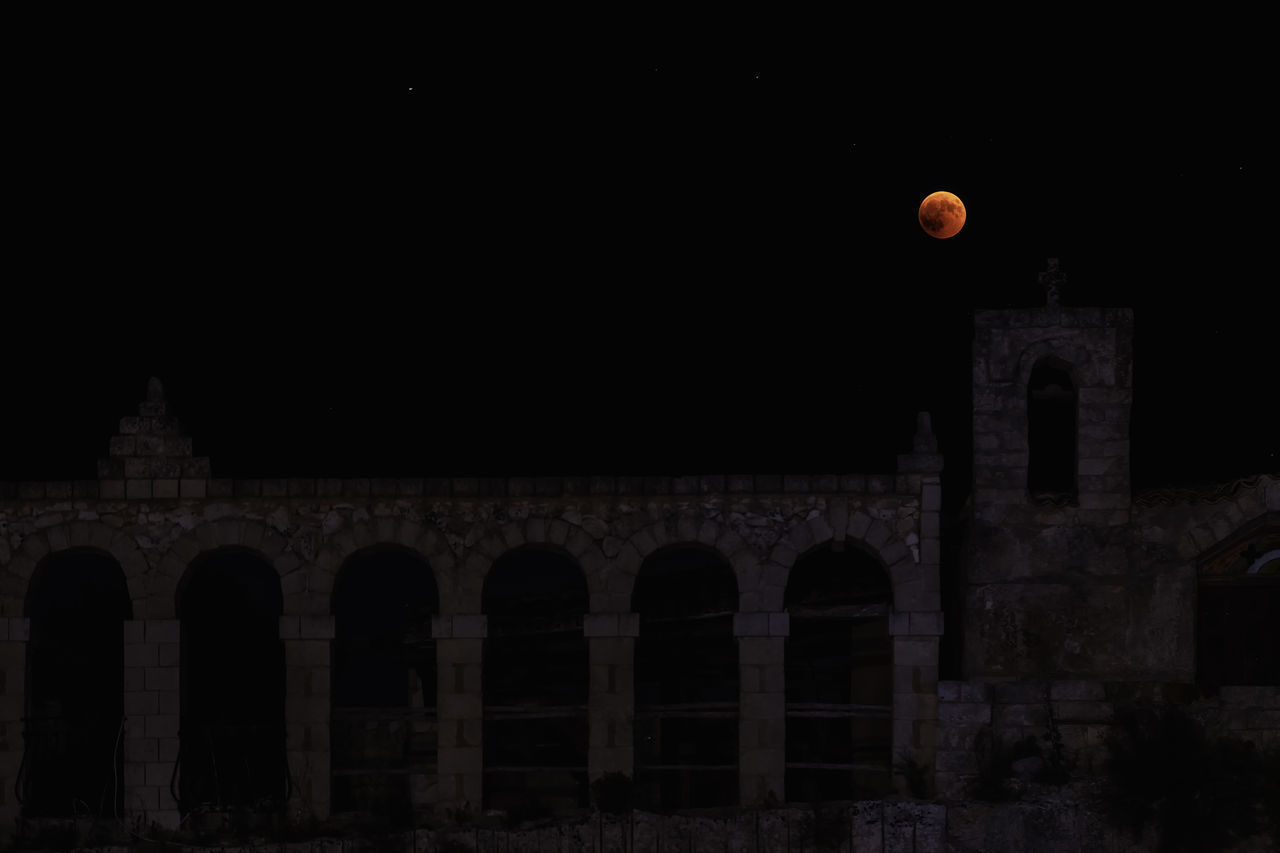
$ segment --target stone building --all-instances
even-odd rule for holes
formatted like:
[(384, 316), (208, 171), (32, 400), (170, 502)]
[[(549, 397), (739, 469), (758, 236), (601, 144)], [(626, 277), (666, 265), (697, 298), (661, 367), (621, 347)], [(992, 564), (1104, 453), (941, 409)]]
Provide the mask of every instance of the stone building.
[[(123, 418), (95, 480), (0, 484), (0, 822), (91, 812), (174, 827), (186, 816), (235, 809), (286, 812), (290, 821), (370, 813), (408, 822), (415, 812), (485, 808), (532, 816), (590, 807), (592, 782), (614, 772), (634, 779), (637, 806), (654, 811), (859, 799), (915, 789), (905, 771), (918, 766), (940, 798), (958, 801), (981, 768), (975, 744), (985, 735), (1011, 742), (1054, 722), (1083, 767), (1096, 762), (1114, 704), (1138, 693), (1193, 693), (1224, 727), (1266, 744), (1280, 734), (1280, 478), (1262, 475), (1206, 493), (1169, 491), (1133, 496), (1129, 486), (1129, 412), (1132, 400), (1132, 315), (1128, 310), (1062, 307), (1052, 295), (1041, 309), (978, 312), (975, 319), (973, 488), (962, 559), (945, 568), (954, 598), (943, 626), (940, 459), (927, 414), (893, 475), (224, 480), (213, 477), (152, 379), (137, 415)], [(962, 649), (960, 669), (939, 682), (939, 644), (945, 628)]]
[(893, 755), (934, 761), (938, 677), (940, 460), (926, 415), (897, 475), (487, 479), (226, 480), (213, 478), (152, 380), (137, 415), (124, 418), (94, 481), (7, 484), (0, 505), (0, 699), (0, 820), (97, 812), (169, 826), (200, 810), (286, 808), (293, 819), (375, 811), (395, 820), (420, 809), (495, 808), (531, 815), (589, 806), (589, 781), (611, 772), (634, 777), (639, 804), (657, 810), (785, 801), (788, 788), (827, 799), (892, 789)]
[(975, 744), (985, 732), (1007, 745), (1056, 727), (1072, 761), (1089, 770), (1101, 770), (1105, 734), (1118, 706), (1140, 701), (1179, 704), (1217, 729), (1268, 746), (1280, 746), (1280, 476), (1263, 474), (1207, 489), (1163, 489), (1133, 494), (1129, 482), (1130, 431), (1134, 362), (1131, 310), (1061, 307), (1051, 287), (1048, 304), (1037, 309), (976, 312), (973, 365), (973, 488), (968, 513), (960, 609), (963, 613), (963, 679), (942, 682), (936, 784), (940, 795), (960, 798), (981, 768)]

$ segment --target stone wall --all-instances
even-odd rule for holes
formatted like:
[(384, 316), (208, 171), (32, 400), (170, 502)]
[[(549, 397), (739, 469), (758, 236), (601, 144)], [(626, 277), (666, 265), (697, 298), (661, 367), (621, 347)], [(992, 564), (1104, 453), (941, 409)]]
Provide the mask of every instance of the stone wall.
[[(381, 838), (320, 838), (310, 841), (236, 845), (243, 853), (432, 853), (466, 851), (481, 853), (689, 853), (730, 850), (736, 853), (1020, 853), (1142, 853), (1155, 849), (1156, 838), (1151, 831), (1137, 837), (1109, 825), (1097, 811), (1096, 791), (1072, 788), (1052, 798), (995, 804), (977, 802), (867, 801), (823, 810), (795, 809), (746, 810), (733, 816), (707, 817), (663, 816), (637, 812), (627, 816), (598, 815), (539, 829), (508, 829), (483, 825), (392, 834)], [(1234, 849), (1242, 853), (1267, 853), (1278, 848), (1264, 836), (1256, 836)], [(127, 853), (132, 847), (99, 847), (91, 853)], [(182, 846), (183, 850), (225, 849)]]
[[(1204, 492), (1174, 490), (1131, 496), (1129, 482), (1129, 413), (1132, 401), (1133, 317), (1126, 309), (1067, 308), (1052, 304), (1038, 309), (976, 312), (975, 319), (973, 390), (974, 491), (965, 565), (963, 676), (977, 680), (1062, 679), (1192, 681), (1196, 678), (1195, 619), (1198, 561), (1206, 552), (1266, 514), (1280, 511), (1280, 476), (1261, 476)], [(1031, 495), (1027, 479), (1029, 458), (1028, 388), (1033, 368), (1047, 358), (1069, 375), (1075, 394), (1075, 495)]]
[(938, 795), (949, 800), (969, 797), (986, 761), (997, 751), (1011, 752), (1017, 743), (1030, 738), (1046, 758), (1051, 748), (1046, 736), (1054, 728), (1060, 737), (1065, 761), (1073, 777), (1101, 777), (1107, 756), (1106, 741), (1116, 709), (1136, 705), (1176, 705), (1204, 725), (1210, 735), (1239, 737), (1264, 749), (1280, 745), (1280, 686), (1224, 687), (1206, 698), (1193, 684), (1060, 680), (987, 683), (948, 681), (939, 683), (939, 734), (936, 781)]
[[(333, 638), (330, 591), (346, 557), (367, 546), (395, 542), (424, 556), (439, 586), (441, 611), (434, 628), (443, 689), (439, 697), (439, 773), (438, 804), (480, 802), (479, 677), (453, 678), (455, 667), (477, 667), (484, 634), (481, 595), (486, 570), (506, 550), (539, 542), (568, 551), (581, 566), (591, 594), (586, 626), (592, 652), (592, 775), (629, 768), (627, 655), (634, 626), (629, 616), (632, 583), (645, 557), (664, 545), (688, 542), (716, 548), (734, 568), (739, 588), (738, 636), (743, 647), (742, 712), (783, 714), (778, 678), (759, 669), (781, 665), (755, 647), (785, 641), (783, 599), (788, 570), (803, 552), (834, 538), (859, 542), (885, 565), (894, 585), (894, 650), (903, 673), (895, 682), (895, 755), (907, 752), (932, 765), (939, 613), (937, 521), (940, 499), (936, 474), (889, 477), (747, 477), (460, 480), (178, 480), (176, 496), (169, 485), (119, 489), (108, 485), (59, 483), (8, 485), (0, 502), (0, 614), (5, 628), (0, 695), (0, 790), (11, 792), (22, 747), (21, 732), (26, 586), (47, 555), (85, 546), (114, 556), (127, 582), (135, 620), (126, 624), (125, 798), (131, 813), (174, 826), (179, 816), (168, 789), (176, 732), (177, 643), (176, 594), (187, 566), (204, 552), (226, 546), (251, 549), (275, 568), (285, 599), (279, 634), (285, 645), (289, 758), (298, 816), (328, 814), (329, 641)], [(759, 726), (754, 718), (741, 721), (757, 739), (743, 745), (741, 789), (746, 802), (785, 793), (781, 726)], [(11, 826), (17, 804), (0, 800), (0, 819)], [(764, 703), (748, 693), (773, 690)], [(614, 679), (595, 677), (614, 666)]]

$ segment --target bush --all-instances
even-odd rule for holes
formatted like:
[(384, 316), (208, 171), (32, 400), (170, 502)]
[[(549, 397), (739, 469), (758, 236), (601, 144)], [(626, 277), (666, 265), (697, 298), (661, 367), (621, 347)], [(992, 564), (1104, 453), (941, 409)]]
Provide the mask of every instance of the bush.
[(1130, 830), (1139, 838), (1145, 825), (1154, 821), (1159, 836), (1159, 851), (1213, 851), (1230, 847), (1261, 831), (1260, 807), (1277, 783), (1267, 778), (1267, 761), (1251, 743), (1230, 737), (1211, 739), (1202, 726), (1175, 707), (1138, 707), (1117, 710), (1113, 731), (1107, 739), (1108, 758), (1106, 764), (1111, 821)]
[(592, 801), (601, 812), (618, 815), (630, 813), (633, 807), (634, 784), (631, 777), (616, 771), (602, 775), (591, 783)]

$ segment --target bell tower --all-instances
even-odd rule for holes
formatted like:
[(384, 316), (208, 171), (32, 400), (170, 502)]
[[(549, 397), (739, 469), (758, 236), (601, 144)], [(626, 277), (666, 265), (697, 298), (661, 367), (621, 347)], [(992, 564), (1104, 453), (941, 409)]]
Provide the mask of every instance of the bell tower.
[(1120, 669), (1124, 643), (1098, 642), (1079, 616), (1109, 614), (1122, 623), (1124, 592), (1108, 585), (1127, 571), (1122, 536), (1110, 535), (1130, 520), (1130, 412), (1132, 397), (1132, 313), (1130, 309), (1062, 306), (1058, 300), (1067, 278), (1054, 258), (1040, 277), (1046, 301), (1036, 308), (976, 311), (973, 359), (973, 512), (966, 565), (965, 671), (969, 678), (1050, 678), (1056, 673), (1100, 674)]
[(975, 313), (973, 392), (974, 506), (1022, 506), (1051, 503), (1089, 509), (1126, 509), (1130, 503), (1129, 427), (1132, 392), (1132, 313), (1130, 309), (1063, 307), (1058, 292), (1067, 279), (1054, 258), (1040, 278), (1046, 292), (1046, 303), (1039, 308), (979, 311)]

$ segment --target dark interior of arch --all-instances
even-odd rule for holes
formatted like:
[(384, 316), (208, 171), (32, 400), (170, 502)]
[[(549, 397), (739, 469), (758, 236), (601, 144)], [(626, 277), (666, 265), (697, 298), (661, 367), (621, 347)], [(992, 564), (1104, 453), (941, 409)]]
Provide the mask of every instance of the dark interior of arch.
[(492, 565), (484, 583), (482, 606), (488, 621), (483, 667), (484, 741), (484, 807), (505, 810), (512, 819), (531, 818), (585, 806), (590, 802), (587, 784), (587, 707), (589, 688), (588, 644), (583, 634), (583, 618), (589, 603), (586, 580), (578, 564), (563, 552), (528, 546), (503, 555)]
[(108, 554), (88, 549), (77, 549), (50, 555), (34, 572), (26, 603), (26, 616), (30, 619), (24, 735), (25, 749), (18, 789), (25, 817), (57, 817), (88, 814), (110, 816), (123, 813), (123, 747), (117, 748), (123, 715), (123, 622), (133, 616), (126, 581), (118, 562)]
[(1197, 614), (1197, 682), (1208, 688), (1228, 686), (1280, 686), (1280, 583), (1280, 578), (1258, 579), (1243, 578), (1239, 583), (1202, 585), (1198, 591)]
[(1249, 525), (1253, 529), (1200, 567), (1196, 607), (1197, 682), (1210, 690), (1223, 686), (1280, 686), (1280, 574), (1273, 571), (1280, 544), (1280, 514), (1275, 514), (1269, 522)]
[(332, 810), (336, 813), (363, 812), (398, 820), (411, 814), (411, 775), (435, 773), (437, 737), (435, 712), (437, 691), (436, 650), (431, 629), (431, 616), (439, 612), (438, 590), (432, 570), (420, 554), (395, 546), (378, 546), (360, 551), (346, 560), (335, 582), (332, 605), (335, 618), (332, 681), (333, 717), (331, 723)]
[(887, 625), (893, 596), (889, 576), (879, 561), (849, 543), (839, 551), (826, 544), (805, 554), (793, 566), (784, 598), (792, 629), (786, 643), (786, 798), (795, 802), (818, 802), (879, 796), (890, 790), (892, 735), (892, 647)]
[(279, 618), (283, 611), (280, 585), (273, 567), (255, 552), (229, 546), (204, 553), (190, 565), (177, 594), (177, 612), (181, 621), (180, 809), (187, 812), (199, 807), (269, 811), (279, 808), (289, 792), (285, 756), (284, 703), (285, 689), (283, 645), (279, 638)]
[(738, 799), (738, 704), (739, 692), (738, 645), (733, 633), (733, 616), (738, 606), (738, 589), (733, 569), (719, 553), (699, 546), (672, 546), (652, 554), (642, 565), (633, 593), (632, 610), (640, 614), (640, 634), (636, 641), (635, 672), (636, 697), (635, 740), (636, 795), (642, 807), (661, 811), (735, 805)]
[(1050, 496), (1061, 499), (1074, 499), (1076, 495), (1076, 422), (1077, 402), (1076, 391), (1066, 364), (1055, 359), (1041, 359), (1033, 369), (1028, 386), (1027, 406), (1029, 459), (1028, 464), (1028, 490), (1034, 496)]

